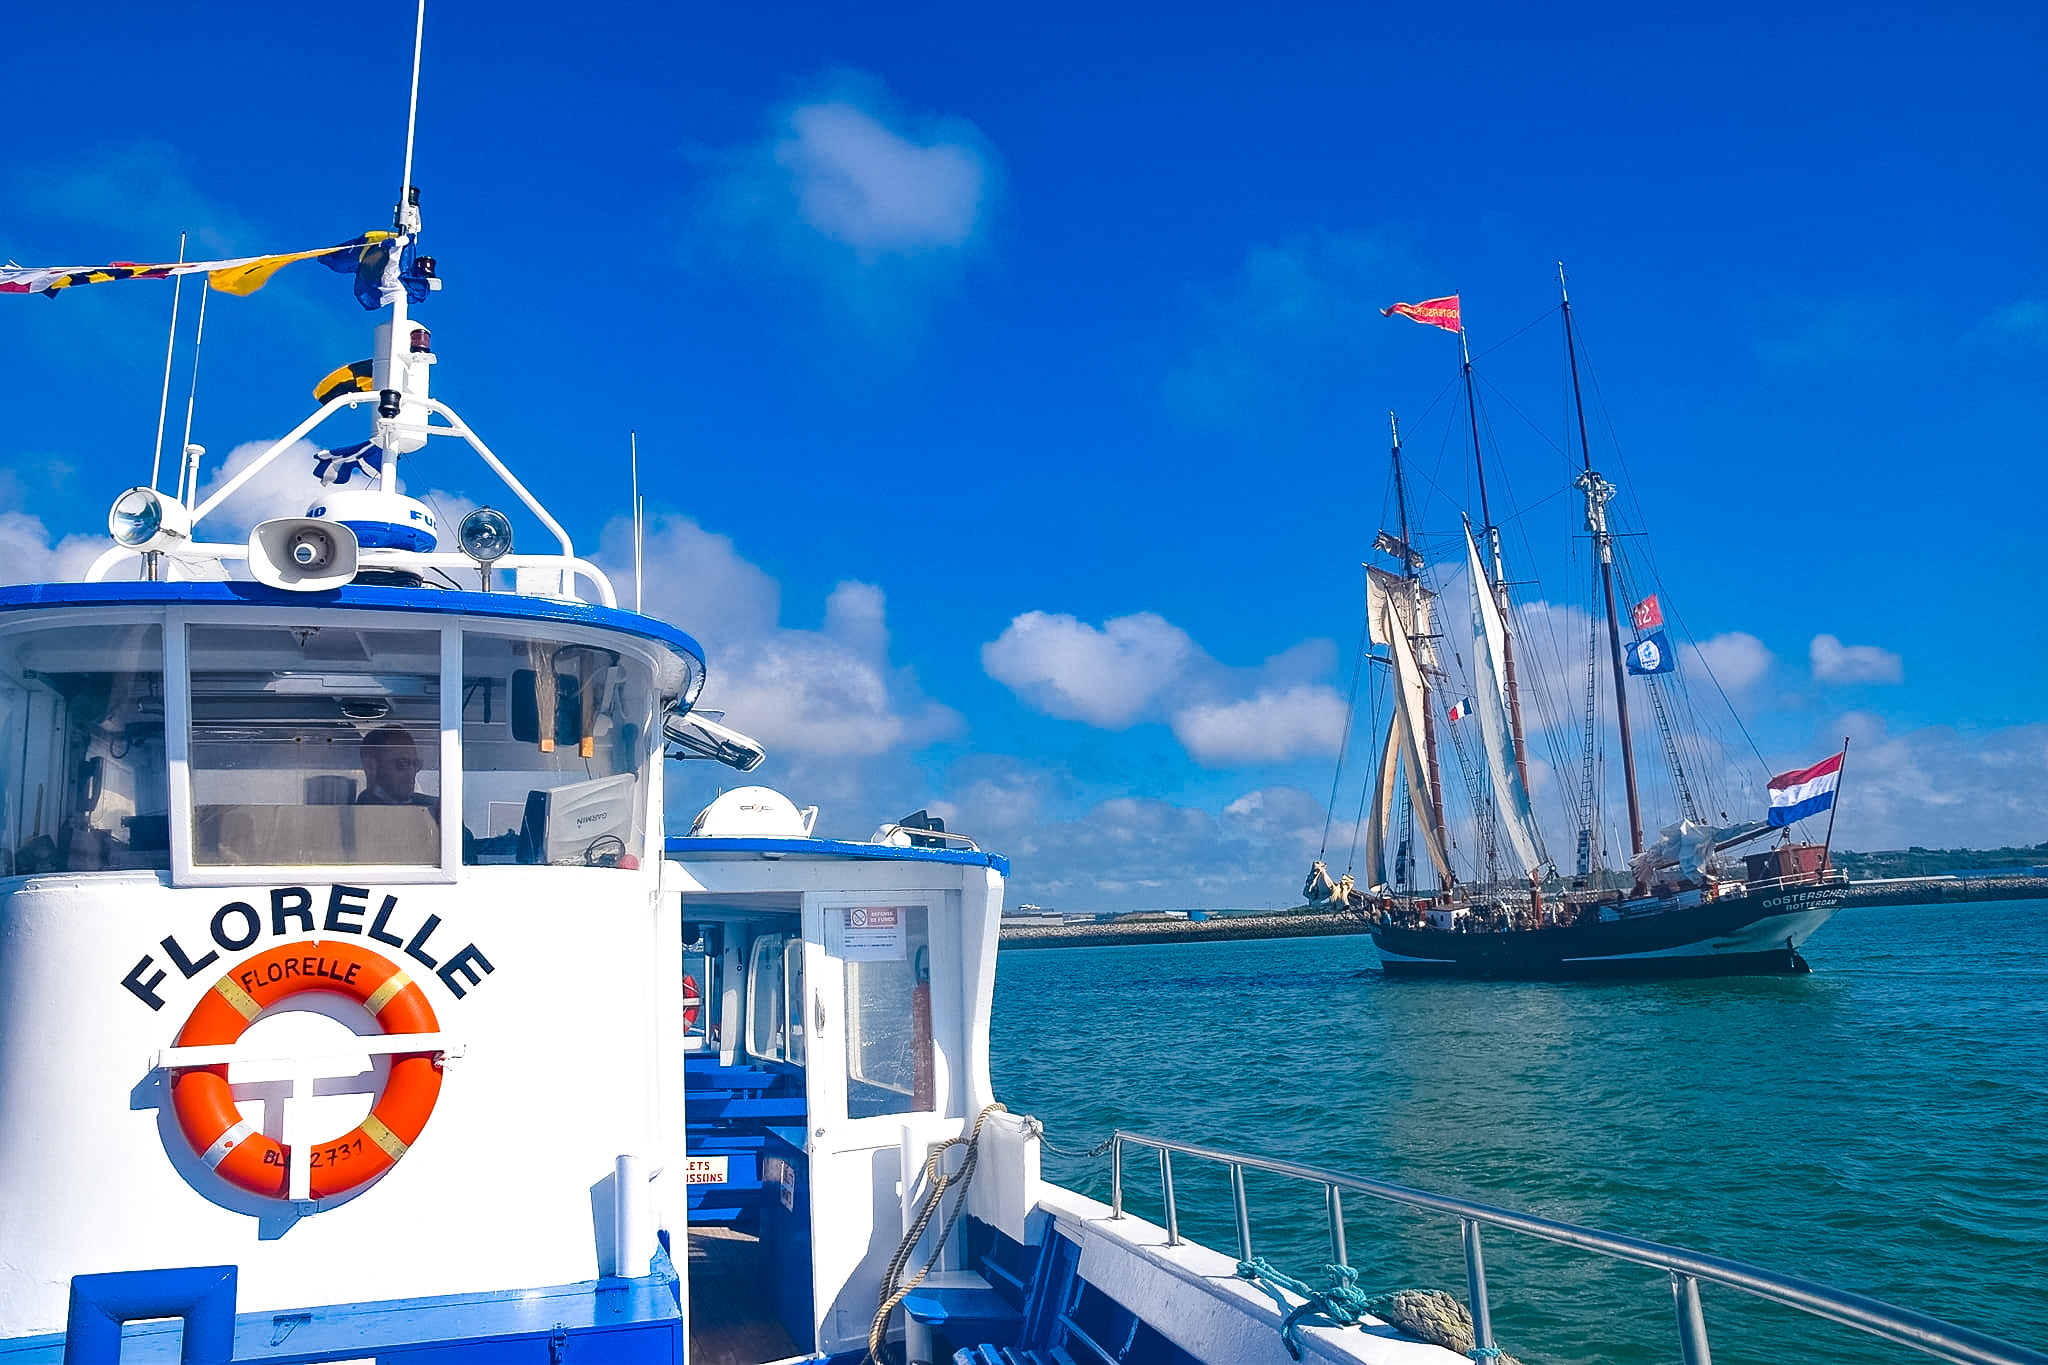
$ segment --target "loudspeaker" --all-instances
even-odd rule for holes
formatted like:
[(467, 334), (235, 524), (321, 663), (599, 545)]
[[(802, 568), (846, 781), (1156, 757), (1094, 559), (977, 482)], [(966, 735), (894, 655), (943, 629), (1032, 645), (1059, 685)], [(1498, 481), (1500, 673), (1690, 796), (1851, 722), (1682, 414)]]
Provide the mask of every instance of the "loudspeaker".
[(252, 531), (249, 541), (249, 562), (254, 579), (268, 586), (302, 592), (326, 591), (345, 586), (355, 577), (358, 565), (358, 541), (352, 529), (338, 522), (307, 518), (284, 518), (262, 522)]

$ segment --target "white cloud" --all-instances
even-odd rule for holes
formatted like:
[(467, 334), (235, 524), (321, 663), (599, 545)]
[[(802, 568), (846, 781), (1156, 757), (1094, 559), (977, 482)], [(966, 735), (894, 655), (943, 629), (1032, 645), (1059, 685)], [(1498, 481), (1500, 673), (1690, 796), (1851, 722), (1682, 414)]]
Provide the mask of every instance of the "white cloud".
[(799, 309), (825, 308), (834, 323), (850, 323), (867, 342), (898, 342), (918, 336), (933, 304), (948, 291), (984, 242), (1001, 183), (1001, 160), (983, 135), (962, 118), (907, 112), (879, 80), (854, 71), (831, 74), (805, 96), (773, 112), (763, 138), (749, 145), (707, 153), (704, 197), (691, 249), (720, 254), (722, 265), (763, 270), (796, 286)]
[(947, 798), (930, 801), (929, 810), (946, 820), (949, 829), (975, 836), (983, 846), (1007, 850), (1027, 845), (1048, 797), (1051, 783), (1048, 773), (1028, 767), (1016, 759), (983, 755), (954, 775)]
[[(1946, 726), (1929, 726), (1892, 736), (1880, 716), (1851, 712), (1821, 730), (1815, 741), (1831, 748), (1845, 732), (1853, 737), (1838, 796), (1836, 844), (1860, 850), (1908, 847), (1992, 847), (2036, 844), (2048, 838), (2048, 723), (2034, 723), (1971, 735)], [(1812, 760), (1810, 752), (1786, 756), (1786, 767)]]
[[(256, 524), (270, 518), (303, 516), (327, 488), (312, 471), (319, 447), (301, 438), (239, 488), (196, 528), (197, 537), (209, 541), (238, 541)], [(275, 443), (274, 439), (238, 443), (204, 480), (192, 505), (198, 507), (254, 462)]]
[(415, 495), (432, 509), (436, 519), (437, 550), (452, 550), (459, 548), (458, 533), (462, 519), (480, 505), (467, 494), (436, 488)]
[(982, 646), (983, 669), (1039, 712), (1119, 731), (1145, 721), (1166, 721), (1185, 750), (1204, 766), (1221, 767), (1276, 762), (1337, 751), (1344, 727), (1345, 703), (1337, 692), (1316, 680), (1335, 664), (1335, 646), (1326, 640), (1303, 641), (1253, 669), (1229, 669), (1200, 649), (1185, 631), (1151, 612), (1108, 619), (1098, 628), (1069, 615), (1034, 611), (1016, 617), (997, 639)]
[[(771, 576), (739, 554), (730, 538), (707, 531), (690, 518), (653, 512), (647, 521), (644, 548), (644, 607), (647, 614), (674, 623), (714, 650), (771, 633), (775, 629), (780, 611), (780, 585)], [(601, 538), (599, 556), (625, 601), (631, 602), (633, 552), (630, 520), (618, 519), (606, 526)]]
[(1740, 631), (1722, 634), (1688, 647), (1724, 689), (1731, 691), (1742, 690), (1763, 677), (1775, 660), (1769, 649), (1756, 637)]
[(1171, 723), (1175, 736), (1198, 763), (1212, 767), (1283, 761), (1335, 752), (1342, 737), (1347, 710), (1343, 698), (1330, 687), (1303, 685), (1281, 690), (1262, 689), (1251, 698), (1223, 703), (1193, 705), (1174, 714)]
[(79, 581), (99, 554), (113, 547), (110, 539), (100, 535), (69, 534), (54, 542), (41, 519), (21, 511), (0, 511), (0, 584)]
[(886, 600), (882, 589), (874, 585), (852, 581), (839, 583), (826, 600), (823, 633), (861, 658), (876, 662), (886, 661), (890, 636), (886, 624)]
[[(886, 600), (880, 587), (856, 582), (840, 583), (827, 598), (823, 631), (787, 629), (779, 625), (780, 587), (772, 577), (740, 555), (729, 538), (711, 533), (687, 518), (657, 514), (644, 544), (645, 611), (689, 631), (706, 646), (708, 679), (700, 705), (726, 711), (731, 725), (763, 741), (773, 758), (864, 759), (924, 744), (956, 732), (962, 723), (956, 712), (924, 696), (912, 671), (889, 664)], [(605, 528), (598, 558), (618, 586), (631, 584), (631, 523), (622, 517)]]
[(869, 111), (843, 99), (797, 106), (787, 115), (787, 133), (774, 144), (774, 161), (786, 170), (802, 220), (821, 233), (869, 257), (885, 253), (910, 254), (965, 245), (977, 230), (987, 177), (979, 151), (963, 142), (936, 139), (927, 143), (890, 128)]
[(769, 638), (746, 642), (728, 653), (723, 667), (713, 666), (703, 699), (706, 706), (725, 709), (739, 727), (770, 744), (821, 757), (868, 756), (938, 738), (957, 729), (958, 716), (938, 704), (904, 695), (882, 662), (864, 658), (823, 633), (780, 629)]
[(1035, 611), (1016, 617), (997, 639), (982, 646), (982, 663), (990, 676), (1010, 687), (1022, 700), (1047, 714), (1108, 729), (1125, 729), (1144, 718), (1158, 694), (1174, 683), (1197, 650), (1188, 634), (1152, 612), (1109, 619), (1099, 629), (1068, 615)]
[(1898, 654), (1872, 645), (1845, 645), (1832, 634), (1819, 634), (1811, 640), (1810, 655), (1814, 677), (1819, 681), (1842, 683), (1872, 682), (1877, 683), (1899, 683), (1903, 681), (1902, 657)]

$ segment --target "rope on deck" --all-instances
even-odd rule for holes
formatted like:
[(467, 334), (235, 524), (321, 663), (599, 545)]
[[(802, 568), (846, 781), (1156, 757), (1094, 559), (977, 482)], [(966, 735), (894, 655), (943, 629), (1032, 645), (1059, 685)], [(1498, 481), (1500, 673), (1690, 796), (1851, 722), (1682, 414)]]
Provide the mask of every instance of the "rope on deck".
[[(925, 1279), (943, 1254), (948, 1241), (967, 1206), (966, 1194), (977, 1168), (983, 1127), (992, 1114), (1009, 1111), (1000, 1102), (987, 1105), (976, 1119), (968, 1136), (948, 1139), (930, 1146), (924, 1168), (928, 1191), (917, 1218), (899, 1246), (883, 1278), (881, 1297), (869, 1334), (868, 1351), (861, 1365), (883, 1365), (884, 1345), (890, 1317), (898, 1305)], [(919, 1241), (942, 1204), (947, 1190), (957, 1184), (960, 1194), (936, 1241), (931, 1256), (916, 1274), (899, 1286), (898, 1281), (913, 1259)], [(944, 1173), (944, 1153), (957, 1145), (967, 1148), (960, 1169), (951, 1177)]]
[[(1303, 1322), (1317, 1317), (1336, 1327), (1359, 1326), (1371, 1314), (1410, 1336), (1466, 1355), (1474, 1361), (1498, 1361), (1506, 1365), (1520, 1365), (1496, 1347), (1480, 1347), (1475, 1342), (1469, 1313), (1455, 1296), (1440, 1290), (1401, 1289), (1369, 1296), (1357, 1287), (1358, 1270), (1343, 1264), (1325, 1264), (1321, 1270), (1330, 1283), (1320, 1290), (1279, 1270), (1262, 1257), (1238, 1263), (1237, 1274), (1270, 1296), (1284, 1316), (1279, 1333), (1292, 1359), (1303, 1359), (1298, 1329)], [(1286, 1296), (1290, 1293), (1303, 1302), (1292, 1305)]]

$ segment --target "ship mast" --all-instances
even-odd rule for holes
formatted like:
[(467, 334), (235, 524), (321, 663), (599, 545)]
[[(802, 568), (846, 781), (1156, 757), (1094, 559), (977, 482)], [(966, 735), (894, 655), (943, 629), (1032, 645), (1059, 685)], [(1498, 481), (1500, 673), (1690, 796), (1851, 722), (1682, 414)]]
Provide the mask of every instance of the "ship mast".
[(1575, 484), (1585, 493), (1587, 529), (1593, 534), (1599, 560), (1610, 646), (1629, 819), (1632, 856), (1643, 853), (1644, 843), (1625, 682), (1625, 671), (1614, 584), (1612, 536), (1607, 524), (1606, 505), (1616, 490), (1592, 469), (1564, 269), (1559, 263), (1561, 306), (1578, 430), (1582, 446), (1583, 468)]
[(1521, 706), (1518, 691), (1512, 630), (1507, 624), (1511, 620), (1509, 592), (1504, 570), (1500, 533), (1490, 514), (1483, 456), (1477, 420), (1472, 365), (1466, 333), (1461, 324), (1459, 331), (1463, 378), (1481, 507), (1483, 528), (1488, 542), (1490, 584), (1502, 622), (1502, 651), (1503, 681), (1508, 708), (1514, 756), (1518, 777), (1525, 792), (1531, 790)]
[[(1402, 576), (1409, 586), (1410, 623), (1420, 625), (1422, 590), (1408, 522), (1398, 420), (1390, 413), (1391, 453), (1397, 515), (1400, 529)], [(1424, 728), (1423, 747), (1426, 765), (1432, 826), (1440, 840), (1445, 828), (1441, 781), (1433, 712), (1429, 702), (1429, 669), (1418, 668), (1423, 695), (1422, 711)], [(1419, 662), (1423, 636), (1412, 636)]]

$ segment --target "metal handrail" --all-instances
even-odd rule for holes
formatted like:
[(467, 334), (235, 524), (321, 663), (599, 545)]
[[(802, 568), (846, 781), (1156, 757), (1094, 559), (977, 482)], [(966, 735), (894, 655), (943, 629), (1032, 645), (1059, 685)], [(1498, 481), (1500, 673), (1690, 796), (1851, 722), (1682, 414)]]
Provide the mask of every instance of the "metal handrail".
[(1340, 1190), (1350, 1190), (1411, 1208), (1456, 1217), (1461, 1223), (1476, 1348), (1493, 1348), (1480, 1234), (1482, 1224), (1666, 1271), (1670, 1276), (1683, 1358), (1687, 1365), (1710, 1365), (1711, 1359), (1698, 1287), (1702, 1279), (1852, 1327), (1959, 1365), (2048, 1365), (2047, 1354), (1875, 1299), (1737, 1261), (1297, 1162), (1254, 1156), (1117, 1129), (1112, 1140), (1112, 1218), (1123, 1218), (1123, 1155), (1125, 1143), (1157, 1150), (1162, 1167), (1168, 1246), (1181, 1244), (1169, 1154), (1176, 1153), (1221, 1164), (1229, 1169), (1242, 1261), (1253, 1259), (1244, 1172), (1249, 1169), (1325, 1186), (1332, 1248), (1341, 1253), (1345, 1241)]

